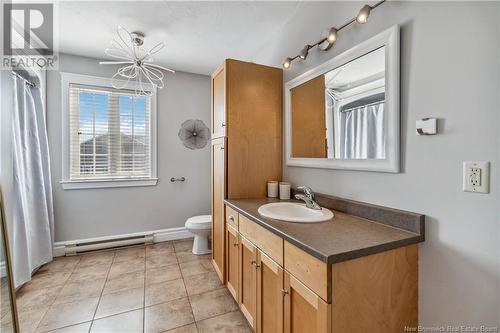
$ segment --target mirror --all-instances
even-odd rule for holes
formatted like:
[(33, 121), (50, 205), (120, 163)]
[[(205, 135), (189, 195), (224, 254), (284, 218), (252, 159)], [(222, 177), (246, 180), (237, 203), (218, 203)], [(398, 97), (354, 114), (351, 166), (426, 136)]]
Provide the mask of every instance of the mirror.
[(286, 84), (286, 102), (285, 117), (287, 136), (287, 165), (345, 169), (399, 172), (399, 27), (393, 27), (293, 80)]
[(6, 225), (2, 196), (0, 191), (0, 221), (1, 225), (0, 230), (0, 290), (0, 332), (5, 333), (15, 333), (19, 332), (19, 326), (17, 316), (17, 312), (15, 300), (15, 290), (13, 286), (11, 261), (9, 247), (8, 236), (6, 230)]

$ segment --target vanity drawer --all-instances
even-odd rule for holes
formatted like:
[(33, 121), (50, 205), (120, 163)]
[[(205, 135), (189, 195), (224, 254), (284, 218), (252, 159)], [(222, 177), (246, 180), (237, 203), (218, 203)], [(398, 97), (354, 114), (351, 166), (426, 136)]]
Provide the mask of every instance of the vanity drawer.
[(280, 265), (283, 266), (283, 239), (269, 231), (260, 226), (254, 222), (245, 217), (242, 214), (239, 218), (239, 232), (255, 245), (263, 252)]
[(329, 282), (331, 281), (331, 270), (328, 269), (328, 265), (288, 242), (284, 240), (284, 268), (324, 300), (330, 303), (331, 299), (330, 286)]
[(238, 230), (239, 224), (239, 213), (233, 209), (226, 205), (225, 208), (226, 208), (225, 212), (226, 222), (237, 230)]

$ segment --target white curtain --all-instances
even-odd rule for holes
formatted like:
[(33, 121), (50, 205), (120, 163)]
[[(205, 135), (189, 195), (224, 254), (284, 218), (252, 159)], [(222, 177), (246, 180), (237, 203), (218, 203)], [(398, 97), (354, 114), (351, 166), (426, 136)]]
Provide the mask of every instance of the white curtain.
[(40, 266), (52, 260), (53, 228), (53, 207), (47, 134), (45, 122), (44, 109), (40, 89), (26, 84), (24, 80), (14, 77), (14, 108), (12, 118), (13, 152), (14, 168), (13, 200), (11, 240), (15, 288), (30, 280), (32, 272)]
[(356, 108), (340, 112), (340, 130), (341, 134), (340, 153), (342, 159), (385, 159), (385, 146), (384, 123), (384, 103), (382, 102)]

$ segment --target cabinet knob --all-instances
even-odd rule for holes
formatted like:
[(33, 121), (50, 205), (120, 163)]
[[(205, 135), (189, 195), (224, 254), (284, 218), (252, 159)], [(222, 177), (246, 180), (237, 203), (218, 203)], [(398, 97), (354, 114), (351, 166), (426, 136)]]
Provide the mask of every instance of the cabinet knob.
[(234, 222), (234, 216), (231, 215), (230, 214), (228, 218), (229, 220)]
[(256, 269), (260, 267), (259, 263), (258, 265), (257, 262), (254, 260), (252, 260), (251, 262), (251, 266), (252, 264)]
[(227, 125), (225, 123), (221, 123), (221, 126), (224, 127)]
[(286, 289), (282, 289), (281, 292), (282, 290), (283, 296), (285, 296), (289, 294), (289, 291)]
[(220, 147), (220, 150), (224, 150), (224, 147)]
[(234, 243), (233, 246), (236, 247), (240, 244), (237, 243)]

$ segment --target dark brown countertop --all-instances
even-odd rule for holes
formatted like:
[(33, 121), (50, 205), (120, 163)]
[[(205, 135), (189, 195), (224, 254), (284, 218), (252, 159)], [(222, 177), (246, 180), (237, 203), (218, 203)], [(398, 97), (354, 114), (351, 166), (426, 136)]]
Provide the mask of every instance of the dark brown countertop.
[[(334, 217), (328, 221), (317, 223), (295, 223), (266, 218), (258, 213), (258, 208), (263, 204), (281, 201), (276, 199), (266, 198), (258, 199), (235, 199), (225, 200), (226, 204), (236, 210), (241, 214), (258, 224), (317, 258), (329, 264), (336, 263), (369, 255), (424, 241), (424, 234), (413, 232), (367, 219), (338, 211), (326, 206), (334, 212)], [(420, 218), (421, 224), (425, 220), (422, 214), (406, 213)], [(424, 231), (423, 224), (420, 230)], [(407, 212), (397, 211), (403, 214)]]

